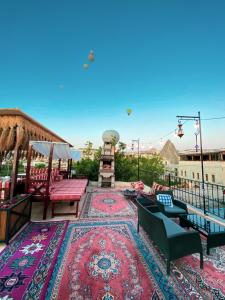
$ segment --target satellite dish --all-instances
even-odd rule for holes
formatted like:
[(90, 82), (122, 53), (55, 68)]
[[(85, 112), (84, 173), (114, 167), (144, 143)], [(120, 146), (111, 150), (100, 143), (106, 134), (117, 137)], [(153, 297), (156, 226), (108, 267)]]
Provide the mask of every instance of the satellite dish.
[(132, 111), (132, 109), (128, 108), (127, 111), (128, 116), (131, 115)]

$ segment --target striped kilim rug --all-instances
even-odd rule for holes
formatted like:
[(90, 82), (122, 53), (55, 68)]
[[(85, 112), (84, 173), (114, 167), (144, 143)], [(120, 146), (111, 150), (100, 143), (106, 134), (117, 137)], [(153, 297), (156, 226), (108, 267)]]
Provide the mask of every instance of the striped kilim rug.
[(51, 276), (54, 265), (56, 261), (61, 244), (65, 234), (68, 223), (65, 220), (60, 222), (41, 222), (29, 223), (15, 239), (0, 254), (0, 300), (41, 299), (45, 299), (46, 290)]

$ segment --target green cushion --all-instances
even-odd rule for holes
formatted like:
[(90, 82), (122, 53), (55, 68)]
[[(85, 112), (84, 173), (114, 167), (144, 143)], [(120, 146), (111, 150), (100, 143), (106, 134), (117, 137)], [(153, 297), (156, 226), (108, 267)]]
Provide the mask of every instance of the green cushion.
[(173, 207), (165, 206), (164, 207), (165, 213), (169, 213), (170, 215), (172, 214), (177, 215), (182, 214), (186, 214), (186, 211), (182, 208), (179, 207), (175, 205)]
[(186, 230), (181, 227), (176, 223), (170, 219), (160, 212), (158, 212), (153, 214), (163, 220), (165, 227), (167, 235), (168, 238), (173, 235), (186, 232)]

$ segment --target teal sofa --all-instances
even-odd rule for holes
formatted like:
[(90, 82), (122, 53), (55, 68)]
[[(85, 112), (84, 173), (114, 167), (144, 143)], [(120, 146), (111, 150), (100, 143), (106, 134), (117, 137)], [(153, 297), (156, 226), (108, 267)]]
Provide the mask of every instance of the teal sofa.
[(200, 253), (200, 268), (203, 268), (203, 253), (202, 246), (199, 233), (196, 231), (187, 231), (163, 214), (156, 205), (147, 205), (145, 199), (139, 197), (137, 201), (138, 211), (138, 224), (137, 228), (139, 233), (139, 226), (141, 226), (149, 236), (154, 243), (161, 251), (166, 259), (167, 269), (167, 274), (170, 275), (170, 264), (173, 260), (195, 253)]
[(157, 199), (157, 195), (162, 194), (170, 195), (172, 198), (173, 203), (173, 207), (170, 207), (166, 206), (156, 199), (156, 202), (161, 212), (168, 217), (172, 218), (176, 218), (182, 215), (186, 215), (188, 214), (187, 205), (184, 203), (176, 199), (174, 199), (173, 194), (174, 193), (170, 190), (166, 191), (157, 191), (156, 190), (155, 195)]

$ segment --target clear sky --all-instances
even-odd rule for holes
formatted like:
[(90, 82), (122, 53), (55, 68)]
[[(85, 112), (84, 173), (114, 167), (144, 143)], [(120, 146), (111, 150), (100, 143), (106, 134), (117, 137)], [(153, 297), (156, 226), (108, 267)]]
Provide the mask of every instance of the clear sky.
[[(17, 107), (77, 146), (81, 146), (88, 140), (93, 141), (96, 146), (100, 145), (102, 132), (106, 129), (116, 129), (120, 134), (121, 140), (127, 143), (139, 137), (144, 145), (160, 147), (160, 143), (155, 141), (175, 128), (177, 124), (176, 115), (196, 115), (199, 109), (203, 118), (207, 118), (225, 116), (225, 0), (219, 0), (135, 0), (88, 1), (64, 0), (0, 0), (0, 108), (7, 108)], [(202, 125), (204, 146), (210, 148), (225, 147), (225, 119), (214, 121), (203, 121)], [(173, 136), (169, 136), (179, 149), (193, 148), (195, 144), (193, 123), (184, 125), (185, 135), (180, 141)], [(88, 70), (83, 70), (83, 64), (88, 62), (87, 55), (92, 48), (95, 54), (95, 62), (91, 64)], [(127, 107), (133, 111), (129, 117), (126, 112)]]

